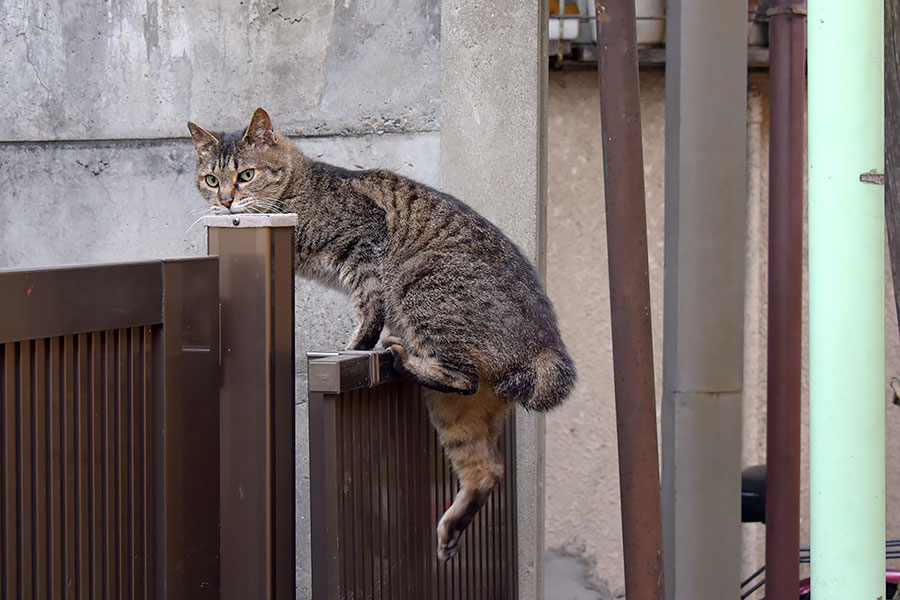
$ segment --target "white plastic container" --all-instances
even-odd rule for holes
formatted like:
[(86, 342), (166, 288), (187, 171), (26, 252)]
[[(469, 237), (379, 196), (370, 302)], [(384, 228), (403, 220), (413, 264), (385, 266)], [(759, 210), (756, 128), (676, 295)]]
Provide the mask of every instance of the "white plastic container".
[(563, 19), (551, 17), (549, 20), (549, 40), (574, 40), (578, 35), (579, 23), (578, 19), (572, 18)]

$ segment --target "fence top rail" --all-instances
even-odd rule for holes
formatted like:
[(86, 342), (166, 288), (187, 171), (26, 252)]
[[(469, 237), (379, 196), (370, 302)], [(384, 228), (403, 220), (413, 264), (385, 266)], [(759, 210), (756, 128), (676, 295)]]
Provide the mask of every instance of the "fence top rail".
[(292, 213), (256, 214), (240, 213), (235, 214), (217, 215), (205, 216), (202, 221), (203, 225), (213, 228), (254, 228), (277, 227), (295, 227), (298, 222), (298, 216)]
[(4, 343), (89, 332), (159, 324), (163, 322), (163, 271), (167, 263), (176, 262), (217, 260), (216, 256), (182, 259), (21, 269), (16, 270), (0, 269), (0, 343)]
[(308, 383), (309, 393), (342, 393), (361, 388), (371, 387), (401, 378), (393, 368), (393, 355), (389, 352), (384, 350), (370, 351), (311, 352), (307, 354), (308, 364)]

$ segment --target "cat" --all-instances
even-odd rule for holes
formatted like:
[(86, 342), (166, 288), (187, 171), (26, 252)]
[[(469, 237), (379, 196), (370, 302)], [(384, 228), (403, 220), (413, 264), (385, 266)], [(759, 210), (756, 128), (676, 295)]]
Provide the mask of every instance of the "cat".
[(209, 131), (188, 122), (197, 153), (197, 187), (218, 213), (275, 212), (297, 213), (296, 265), (300, 275), (345, 289), (352, 299), (359, 322), (346, 348), (365, 351), (376, 346), (386, 325), (391, 333), (381, 342), (392, 354), (395, 371), (426, 388), (425, 400), (431, 420), (460, 483), (458, 495), (437, 524), (438, 558), (448, 560), (459, 550), (459, 538), (502, 477), (504, 468), (497, 444), (505, 416), (515, 401), (530, 410), (546, 411), (560, 404), (572, 391), (577, 373), (560, 335), (552, 305), (541, 286), (535, 270), (517, 247), (495, 226), (461, 201), (427, 186), (385, 170), (352, 171), (309, 159), (273, 128), (267, 112), (257, 108), (246, 130), (228, 134)]

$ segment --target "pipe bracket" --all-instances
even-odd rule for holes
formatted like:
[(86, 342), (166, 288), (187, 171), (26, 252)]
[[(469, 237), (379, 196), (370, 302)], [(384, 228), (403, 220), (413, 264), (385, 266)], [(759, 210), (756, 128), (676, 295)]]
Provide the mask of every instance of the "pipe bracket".
[(859, 178), (861, 182), (870, 184), (881, 185), (885, 185), (885, 174), (876, 172), (874, 169), (868, 172), (860, 174)]
[(787, 15), (807, 16), (807, 2), (801, 2), (797, 3), (770, 7), (765, 13), (765, 15), (769, 20), (773, 17)]

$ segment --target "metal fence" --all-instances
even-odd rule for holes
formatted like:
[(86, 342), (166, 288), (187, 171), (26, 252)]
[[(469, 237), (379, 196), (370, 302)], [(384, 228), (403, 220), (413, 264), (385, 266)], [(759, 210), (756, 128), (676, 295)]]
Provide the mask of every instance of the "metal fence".
[(418, 385), (397, 380), (390, 367), (390, 355), (384, 352), (350, 352), (331, 355), (313, 355), (309, 361), (310, 483), (312, 538), (313, 599), (323, 600), (359, 598), (448, 600), (452, 599), (509, 600), (517, 598), (517, 578), (514, 421), (511, 414), (499, 443), (507, 467), (504, 479), (464, 533), (459, 554), (444, 564), (437, 559), (435, 525), (456, 494), (457, 483), (429, 422)]
[(215, 258), (0, 272), (0, 534), (0, 595), (4, 598), (218, 598), (219, 565), (218, 378), (218, 266)]

